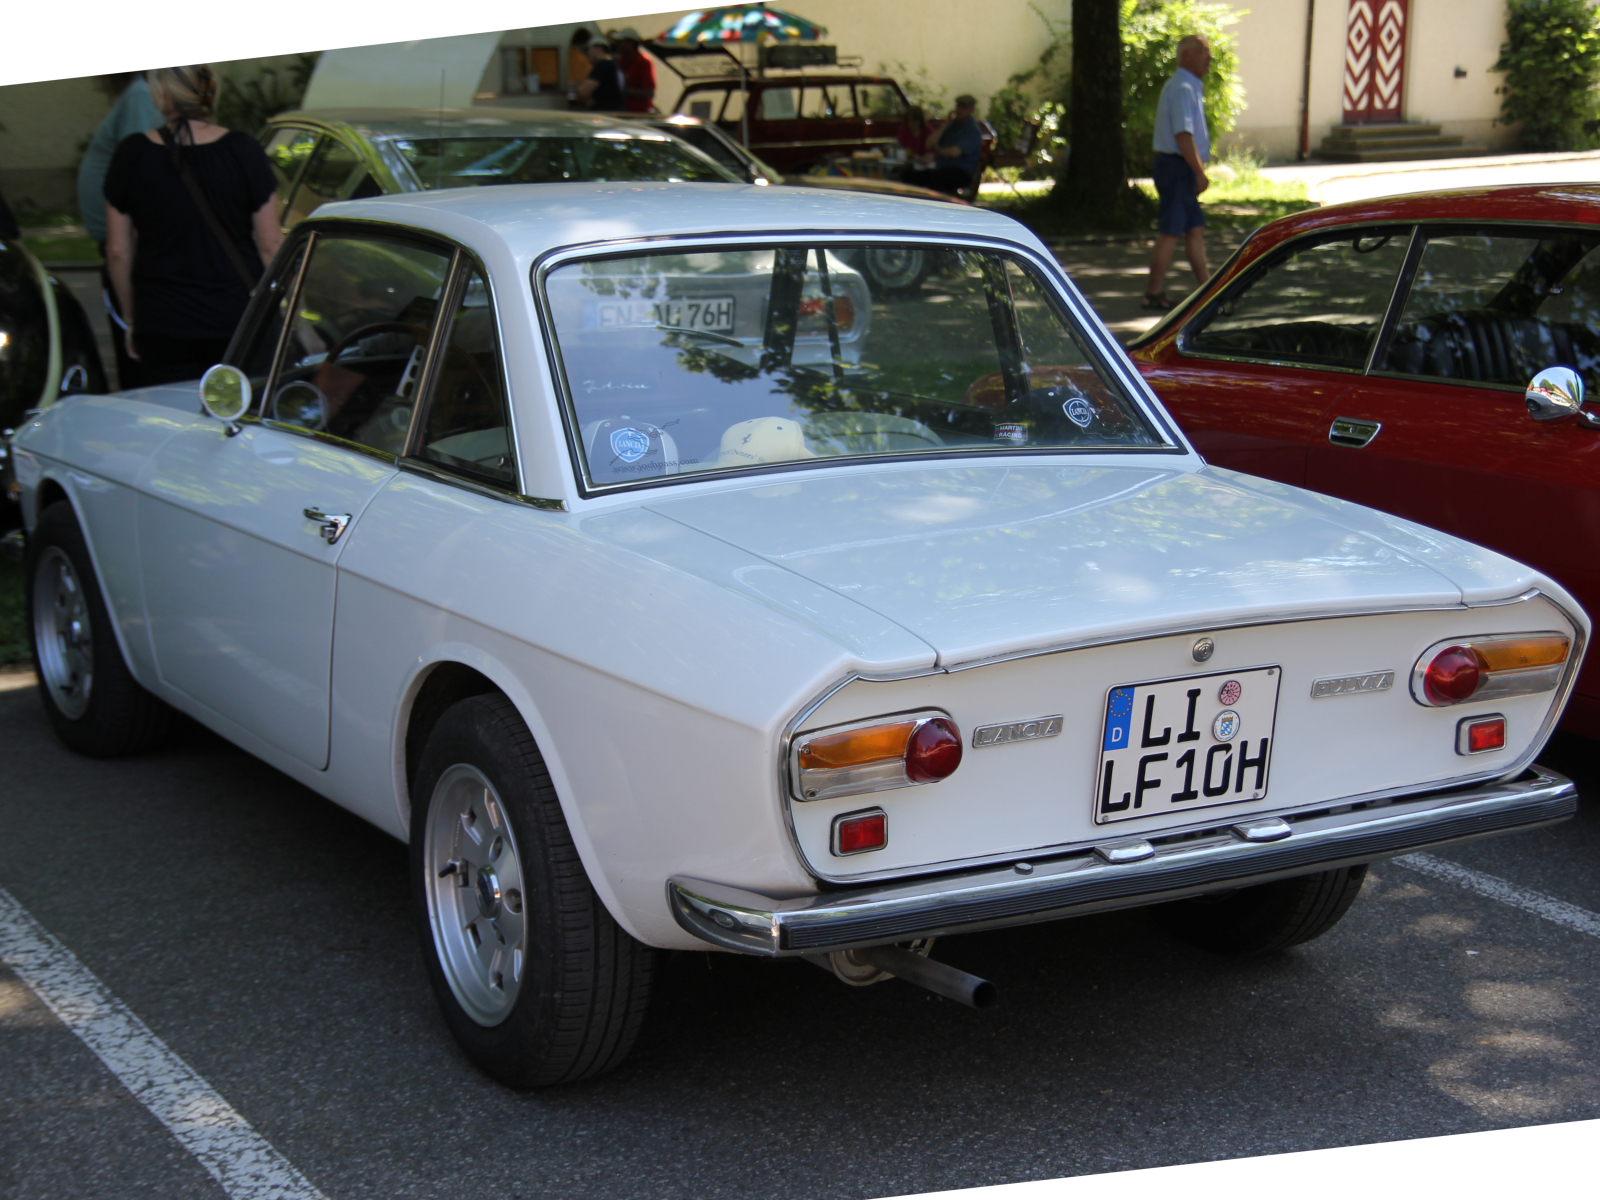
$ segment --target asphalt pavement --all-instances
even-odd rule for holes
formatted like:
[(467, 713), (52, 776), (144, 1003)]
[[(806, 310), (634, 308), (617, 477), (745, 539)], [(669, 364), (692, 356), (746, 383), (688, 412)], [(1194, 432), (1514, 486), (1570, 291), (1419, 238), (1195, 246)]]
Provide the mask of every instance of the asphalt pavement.
[[(666, 955), (644, 1039), (618, 1072), (572, 1088), (515, 1094), (479, 1075), (453, 1047), (426, 985), (399, 844), (193, 724), (160, 753), (109, 763), (77, 758), (54, 742), (26, 673), (0, 674), (0, 887), (324, 1197), (872, 1197), (1599, 1117), (1600, 778), (1589, 743), (1557, 743), (1544, 761), (1578, 776), (1586, 794), (1579, 818), (1560, 827), (1440, 850), (1483, 890), (1396, 863), (1375, 865), (1352, 913), (1325, 938), (1279, 956), (1238, 962), (1175, 943), (1138, 910), (940, 941), (935, 955), (998, 984), (1001, 1007), (977, 1013), (898, 981), (852, 990), (811, 966), (696, 953)], [(228, 1193), (27, 985), (0, 966), (0, 1195), (21, 1199), (220, 1197)], [(1544, 897), (1518, 908), (1519, 887)]]

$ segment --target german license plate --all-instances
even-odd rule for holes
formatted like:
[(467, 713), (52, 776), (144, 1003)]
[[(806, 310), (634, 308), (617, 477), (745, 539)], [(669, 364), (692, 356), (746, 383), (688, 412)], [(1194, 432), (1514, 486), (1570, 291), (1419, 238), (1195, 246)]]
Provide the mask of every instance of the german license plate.
[(1267, 796), (1280, 671), (1275, 666), (1112, 687), (1108, 695), (1094, 802), (1095, 823), (1156, 817), (1191, 809), (1258, 801)]
[(735, 298), (730, 296), (657, 300), (635, 300), (593, 301), (592, 327), (603, 329), (618, 328), (656, 327), (726, 333), (733, 333), (735, 317)]

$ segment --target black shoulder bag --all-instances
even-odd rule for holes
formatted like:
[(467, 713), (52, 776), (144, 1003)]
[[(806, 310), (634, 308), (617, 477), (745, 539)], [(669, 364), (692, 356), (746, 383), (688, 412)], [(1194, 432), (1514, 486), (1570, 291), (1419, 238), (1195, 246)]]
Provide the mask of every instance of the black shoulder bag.
[(170, 128), (164, 124), (160, 129), (160, 134), (167, 147), (175, 169), (183, 182), (213, 237), (237, 272), (247, 291), (253, 291), (257, 281), (250, 273), (236, 246), (230, 240), (211, 206), (193, 170), (192, 165), (182, 153), (180, 145)]

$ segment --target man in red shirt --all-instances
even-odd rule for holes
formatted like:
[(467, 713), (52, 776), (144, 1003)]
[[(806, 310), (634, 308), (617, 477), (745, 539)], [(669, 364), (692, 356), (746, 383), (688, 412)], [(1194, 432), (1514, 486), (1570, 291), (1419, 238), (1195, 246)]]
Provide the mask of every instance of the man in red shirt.
[(625, 111), (643, 113), (654, 111), (653, 99), (656, 91), (656, 79), (653, 65), (640, 48), (643, 40), (634, 28), (627, 27), (609, 32), (608, 38), (618, 49), (617, 61), (623, 73), (625, 89)]

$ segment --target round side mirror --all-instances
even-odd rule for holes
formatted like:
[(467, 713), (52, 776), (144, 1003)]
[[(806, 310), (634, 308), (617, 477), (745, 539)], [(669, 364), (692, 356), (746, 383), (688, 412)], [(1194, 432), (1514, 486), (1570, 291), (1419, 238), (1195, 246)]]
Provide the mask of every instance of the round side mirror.
[(239, 431), (235, 423), (250, 407), (252, 392), (250, 380), (237, 368), (226, 364), (217, 364), (210, 368), (200, 380), (199, 391), (202, 406), (207, 413), (227, 424), (229, 437)]
[(1529, 413), (1535, 420), (1544, 421), (1560, 420), (1577, 416), (1584, 401), (1582, 378), (1572, 368), (1557, 366), (1540, 371), (1528, 385), (1525, 394), (1525, 402)]

